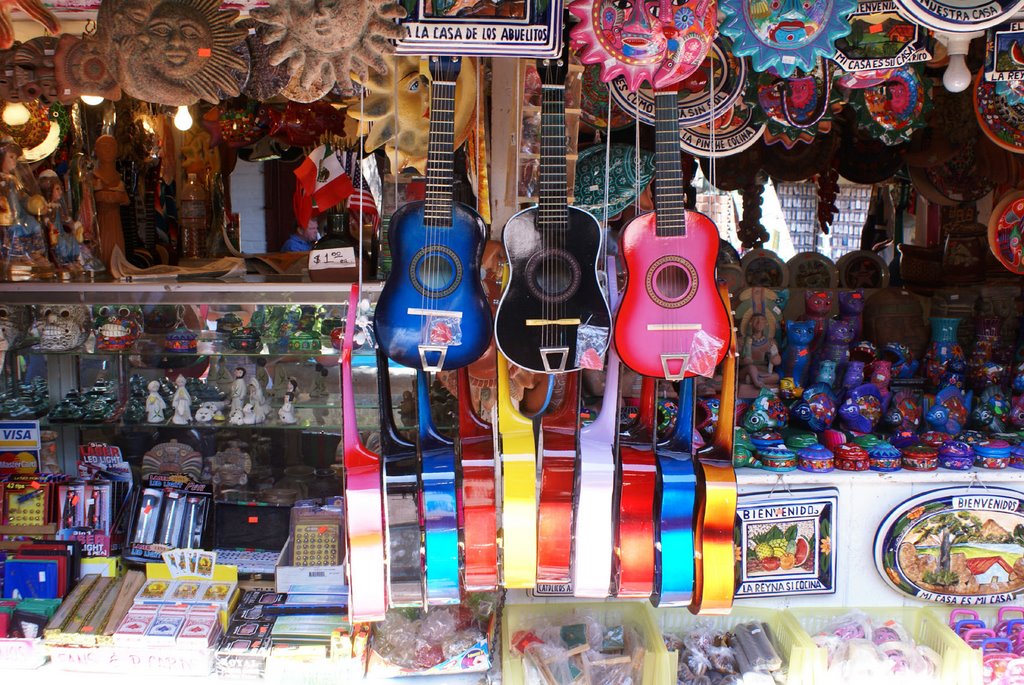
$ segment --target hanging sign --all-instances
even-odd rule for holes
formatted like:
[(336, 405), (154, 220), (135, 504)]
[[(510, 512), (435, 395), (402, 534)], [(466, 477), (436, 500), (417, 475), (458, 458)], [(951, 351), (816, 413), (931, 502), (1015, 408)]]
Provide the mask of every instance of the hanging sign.
[(992, 27), (1011, 17), (1024, 6), (1024, 0), (895, 0), (902, 14), (926, 27), (936, 31), (956, 33), (967, 33)]
[(21, 474), (29, 474), (37, 472), (39, 463), (40, 445), (40, 430), (38, 421), (0, 421), (0, 475)]
[(834, 61), (847, 72), (865, 71), (897, 68), (907, 64), (931, 60), (932, 55), (929, 46), (928, 32), (922, 27), (898, 14), (895, 0), (861, 0), (857, 5), (857, 9), (849, 18), (851, 29), (850, 34), (837, 40)]
[(423, 55), (504, 56), (547, 58), (557, 57), (561, 54), (563, 5), (562, 0), (529, 0), (495, 3), (466, 0), (415, 0), (405, 19), (399, 21), (406, 35), (397, 41), (395, 53), (399, 55)]
[(910, 498), (892, 510), (879, 526), (874, 545), (875, 564), (883, 579), (894, 589), (915, 599), (948, 604), (970, 605), (1002, 603), (1013, 600), (1024, 587), (1024, 501), (1019, 491), (988, 486), (940, 489)]
[(775, 492), (739, 495), (734, 540), (738, 548), (736, 598), (790, 595), (830, 594), (835, 592), (836, 551), (835, 524), (839, 490), (828, 488), (782, 494)]

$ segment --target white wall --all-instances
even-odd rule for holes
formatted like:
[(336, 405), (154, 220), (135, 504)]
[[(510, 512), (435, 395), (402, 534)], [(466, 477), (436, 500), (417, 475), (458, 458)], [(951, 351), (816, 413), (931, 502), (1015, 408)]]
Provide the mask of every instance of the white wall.
[(263, 164), (246, 162), (239, 160), (231, 176), (232, 210), (240, 215), (241, 237), (241, 251), (247, 254), (267, 252), (263, 168)]

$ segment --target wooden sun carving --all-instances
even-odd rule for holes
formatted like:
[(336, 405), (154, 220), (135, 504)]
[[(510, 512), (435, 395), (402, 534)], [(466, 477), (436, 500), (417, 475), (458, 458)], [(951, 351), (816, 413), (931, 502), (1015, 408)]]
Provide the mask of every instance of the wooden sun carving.
[[(370, 127), (365, 142), (365, 151), (370, 152), (383, 146), (394, 170), (413, 168), (425, 174), (429, 139), (429, 123), (431, 99), (429, 70), (419, 57), (400, 57), (390, 56), (385, 61), (384, 73), (370, 73), (367, 78), (353, 77), (366, 90), (361, 107), (359, 96), (346, 100), (347, 114)], [(477, 65), (473, 58), (464, 58), (457, 82), (455, 112), (455, 136), (454, 143), (456, 150), (467, 139), (475, 110), (477, 91)]]
[(336, 85), (346, 94), (352, 90), (351, 74), (364, 80), (371, 70), (379, 73), (385, 71), (384, 56), (393, 52), (392, 40), (404, 36), (404, 30), (392, 20), (406, 16), (401, 4), (387, 0), (278, 0), (265, 7), (251, 9), (251, 16), (270, 27), (264, 38), (266, 45), (276, 45), (270, 60), (272, 66), (288, 61), (292, 74), (292, 80), (285, 92), (291, 99), (308, 102), (320, 99)]
[(248, 61), (232, 49), (246, 38), (247, 32), (233, 25), (239, 13), (235, 10), (220, 11), (220, 0), (103, 0), (98, 11), (96, 36), (123, 91), (136, 99), (172, 106), (193, 104), (201, 99), (212, 103), (238, 95), (248, 73)]

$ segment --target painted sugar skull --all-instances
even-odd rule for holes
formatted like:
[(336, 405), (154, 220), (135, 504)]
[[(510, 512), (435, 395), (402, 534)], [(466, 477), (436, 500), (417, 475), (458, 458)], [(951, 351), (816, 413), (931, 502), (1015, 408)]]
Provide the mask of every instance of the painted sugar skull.
[(104, 305), (97, 308), (94, 324), (97, 350), (124, 350), (134, 344), (143, 331), (141, 310), (137, 307), (122, 305)]
[(35, 324), (39, 340), (39, 348), (46, 351), (64, 352), (74, 350), (87, 340), (90, 330), (90, 312), (88, 307), (83, 305), (45, 305), (38, 309), (39, 315)]
[(9, 346), (14, 346), (26, 335), (29, 325), (29, 308), (23, 305), (0, 304), (0, 337)]
[(624, 76), (630, 90), (637, 90), (646, 79), (656, 88), (667, 86), (686, 78), (700, 66), (709, 51), (717, 26), (717, 2), (713, 0), (574, 0), (568, 8), (581, 21), (571, 30), (572, 43), (582, 49), (583, 64), (602, 64), (602, 81), (608, 82), (619, 76)]

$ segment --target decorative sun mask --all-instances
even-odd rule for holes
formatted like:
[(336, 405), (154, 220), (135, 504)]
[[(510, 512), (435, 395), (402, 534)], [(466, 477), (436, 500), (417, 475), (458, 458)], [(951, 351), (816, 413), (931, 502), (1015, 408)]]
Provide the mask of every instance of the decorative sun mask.
[(68, 91), (72, 97), (87, 95), (99, 96), (109, 100), (120, 100), (121, 92), (114, 75), (110, 70), (100, 45), (95, 38), (88, 36), (82, 38), (69, 34), (63, 34), (58, 41), (54, 58), (56, 79), (60, 92)]
[[(418, 57), (391, 57), (385, 62), (386, 68), (383, 74), (371, 73), (365, 81), (359, 81), (366, 90), (361, 112), (359, 98), (352, 98), (346, 102), (349, 116), (372, 125), (365, 144), (366, 151), (373, 151), (383, 146), (394, 168), (403, 169), (411, 167), (425, 174), (429, 138), (430, 90), (429, 74)], [(456, 83), (454, 143), (456, 149), (467, 139), (475, 105), (477, 88), (476, 61), (470, 58), (465, 58)]]
[(215, 104), (222, 98), (237, 96), (248, 74), (247, 58), (232, 49), (246, 38), (246, 32), (233, 26), (238, 11), (220, 11), (220, 0), (104, 0), (97, 14), (97, 38), (121, 88), (135, 99), (171, 106), (190, 105), (202, 99)]
[(352, 91), (351, 74), (365, 81), (370, 70), (380, 73), (385, 71), (384, 55), (393, 53), (394, 49), (390, 41), (404, 36), (405, 32), (393, 19), (405, 17), (405, 11), (400, 4), (389, 0), (279, 0), (265, 7), (251, 9), (251, 17), (270, 26), (264, 38), (266, 45), (278, 45), (270, 57), (270, 64), (279, 65), (288, 60), (293, 77), (283, 93), (290, 99), (302, 102), (312, 102), (324, 96), (337, 84), (344, 93)]
[(570, 31), (572, 45), (581, 51), (581, 61), (585, 64), (601, 64), (601, 80), (608, 82), (619, 76), (624, 76), (631, 91), (636, 91), (645, 80), (657, 88), (668, 86), (685, 78), (699, 67), (707, 54), (715, 35), (717, 22), (717, 0), (573, 0), (568, 9), (581, 21)]

